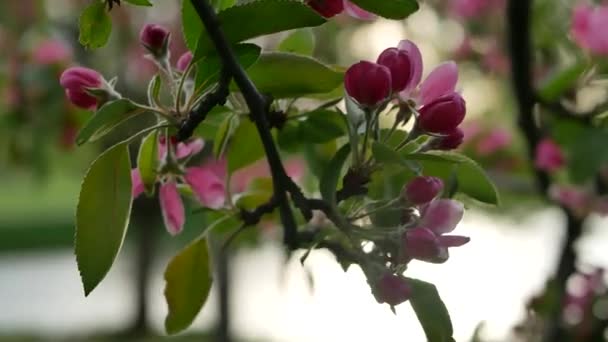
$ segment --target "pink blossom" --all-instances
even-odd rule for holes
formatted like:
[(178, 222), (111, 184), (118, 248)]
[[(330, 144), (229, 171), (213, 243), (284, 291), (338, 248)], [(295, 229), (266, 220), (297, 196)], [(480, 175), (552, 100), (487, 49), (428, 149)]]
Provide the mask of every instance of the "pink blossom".
[(442, 190), (444, 185), (442, 180), (436, 177), (424, 176), (418, 176), (411, 180), (404, 188), (402, 197), (411, 203), (417, 205), (426, 204), (433, 200)]
[(447, 94), (454, 93), (458, 79), (458, 68), (455, 62), (449, 61), (438, 65), (427, 77), (420, 86), (420, 93), (419, 97), (422, 105), (426, 105), (438, 98)]
[(552, 140), (548, 138), (541, 140), (536, 147), (535, 156), (535, 166), (541, 170), (552, 172), (557, 170), (561, 168), (566, 162), (565, 158), (559, 146)]
[(215, 209), (222, 207), (225, 201), (225, 182), (211, 168), (201, 167), (191, 167), (186, 170), (186, 174), (184, 177), (186, 181), (191, 187), (201, 204), (207, 207)]
[(351, 66), (346, 72), (344, 81), (346, 92), (362, 106), (369, 107), (374, 107), (378, 105), (388, 98), (391, 93), (391, 74), (390, 69), (385, 66), (366, 61), (362, 61)]
[(306, 0), (306, 4), (307, 4), (321, 15), (326, 18), (330, 18), (340, 13), (344, 10), (344, 4), (343, 0)]
[(451, 134), (463, 120), (466, 114), (466, 104), (463, 98), (457, 93), (453, 92), (436, 98), (422, 107), (419, 111), (418, 124), (421, 129), (427, 132), (442, 134)]
[(441, 235), (423, 226), (406, 230), (402, 237), (402, 244), (405, 260), (409, 258), (434, 263), (445, 263), (449, 258), (449, 252), (448, 248), (462, 246), (470, 241), (469, 237), (454, 235)]
[(54, 39), (49, 39), (44, 41), (37, 45), (33, 52), (33, 58), (34, 62), (38, 64), (45, 65), (55, 64), (68, 61), (72, 58), (72, 52), (69, 46), (62, 41)]
[(580, 4), (575, 7), (573, 12), (571, 28), (571, 34), (576, 43), (583, 48), (590, 50), (593, 54), (604, 55), (608, 55), (608, 35), (605, 31), (605, 28), (608, 24), (608, 5), (592, 6), (585, 4)]
[(483, 137), (477, 142), (476, 149), (477, 153), (481, 155), (489, 155), (495, 152), (508, 146), (512, 143), (513, 138), (511, 133), (507, 130), (499, 127), (491, 130), (487, 135)]
[(376, 15), (367, 11), (352, 3), (352, 2), (348, 0), (344, 0), (343, 3), (344, 11), (349, 15), (354, 18), (362, 20), (366, 20), (367, 21), (376, 19)]
[(185, 221), (185, 210), (178, 190), (176, 184), (172, 179), (160, 185), (159, 195), (162, 217), (167, 231), (172, 235), (176, 235), (182, 232)]
[[(200, 139), (193, 139), (187, 142), (179, 142), (176, 146), (173, 138), (172, 143), (175, 146), (175, 157), (178, 159), (182, 159), (196, 154), (200, 152), (204, 147), (204, 140)], [(167, 151), (167, 145), (164, 137), (160, 137), (158, 145), (158, 156), (160, 160), (165, 159)]]
[(423, 214), (421, 220), (420, 225), (425, 227), (431, 230), (437, 234), (444, 234), (453, 231), (462, 218), (464, 213), (464, 207), (462, 203), (458, 201), (450, 199), (436, 199), (423, 209)]
[(549, 194), (550, 198), (578, 214), (583, 214), (588, 211), (592, 203), (592, 196), (588, 192), (581, 188), (574, 186), (566, 186), (554, 185), (549, 190)]
[(398, 45), (398, 49), (406, 52), (410, 58), (410, 62), (411, 66), (410, 72), (411, 76), (406, 87), (399, 95), (404, 99), (408, 99), (420, 82), (422, 78), (423, 68), (423, 62), (421, 53), (416, 44), (409, 40), (402, 40)]
[(90, 94), (87, 90), (91, 88), (101, 88), (105, 82), (100, 73), (92, 69), (81, 67), (72, 67), (65, 70), (60, 77), (60, 84), (65, 89), (66, 95), (71, 102), (75, 105), (82, 108), (92, 110), (96, 108), (98, 104), (98, 99), (94, 96)]
[(182, 54), (178, 60), (176, 65), (178, 70), (182, 72), (183, 72), (187, 69), (193, 58), (193, 54), (189, 51), (188, 51), (183, 54)]
[(144, 184), (142, 180), (141, 175), (138, 168), (134, 168), (131, 170), (132, 192), (132, 198), (136, 198), (144, 192), (145, 188), (144, 189)]
[(411, 297), (412, 291), (410, 286), (404, 278), (388, 273), (382, 275), (375, 287), (376, 291), (375, 292), (378, 302), (382, 303), (386, 303), (392, 306), (395, 306), (406, 301)]

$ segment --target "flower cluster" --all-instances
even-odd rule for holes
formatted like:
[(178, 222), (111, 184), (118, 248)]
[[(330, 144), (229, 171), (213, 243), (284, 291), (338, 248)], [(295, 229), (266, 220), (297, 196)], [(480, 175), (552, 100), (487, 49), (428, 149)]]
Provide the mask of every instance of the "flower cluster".
[(581, 47), (588, 50), (595, 55), (608, 55), (608, 36), (605, 31), (605, 28), (608, 23), (608, 5), (593, 6), (586, 4), (580, 4), (574, 8), (571, 29), (572, 36), (577, 44)]
[(417, 113), (417, 128), (429, 134), (439, 136), (437, 147), (444, 149), (455, 149), (463, 140), (463, 131), (458, 127), (464, 119), (466, 112), (466, 105), (464, 99), (456, 90), (456, 86), (458, 79), (458, 69), (456, 64), (451, 61), (443, 63), (434, 69), (421, 84), (423, 65), (421, 54), (417, 46), (408, 39), (399, 43), (398, 47), (385, 50), (378, 58), (376, 62), (362, 61), (351, 66), (347, 71), (345, 77), (345, 87), (348, 94), (353, 99), (362, 107), (368, 110), (380, 108), (391, 100), (397, 100)]
[(339, 14), (345, 12), (352, 17), (362, 20), (371, 20), (375, 19), (375, 15), (364, 10), (359, 7), (348, 0), (306, 0), (307, 4), (321, 15), (324, 17), (329, 18)]

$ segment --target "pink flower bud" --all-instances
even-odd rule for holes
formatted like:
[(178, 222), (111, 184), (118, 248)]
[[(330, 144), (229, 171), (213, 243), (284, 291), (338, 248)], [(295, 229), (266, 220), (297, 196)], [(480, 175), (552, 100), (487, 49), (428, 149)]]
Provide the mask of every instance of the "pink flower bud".
[(215, 209), (222, 207), (225, 200), (225, 186), (224, 181), (217, 176), (211, 169), (204, 167), (191, 167), (186, 170), (185, 180), (191, 187), (201, 204), (207, 207)]
[(404, 100), (408, 100), (411, 94), (419, 84), (422, 78), (423, 68), (423, 62), (421, 53), (419, 49), (416, 44), (411, 41), (407, 40), (403, 40), (398, 44), (398, 49), (407, 53), (409, 57), (410, 61), (410, 72), (411, 74), (405, 89), (399, 94)]
[(400, 92), (406, 88), (412, 75), (411, 64), (409, 56), (406, 52), (397, 48), (391, 48), (384, 50), (378, 58), (377, 63), (385, 66), (390, 69), (391, 76), (392, 88), (393, 92)]
[(442, 134), (451, 134), (464, 119), (466, 112), (466, 105), (464, 99), (457, 93), (454, 92), (449, 94), (444, 95), (425, 105), (419, 110), (420, 116), (419, 114), (418, 123), (421, 129), (427, 132)]
[(170, 33), (167, 29), (162, 26), (155, 24), (146, 24), (142, 29), (140, 33), (140, 42), (150, 53), (156, 57), (160, 57), (165, 56), (168, 50), (168, 44)]
[(420, 86), (420, 101), (422, 105), (426, 105), (445, 95), (450, 94), (455, 92), (456, 86), (458, 79), (458, 67), (456, 63), (452, 61), (448, 61), (439, 65), (431, 72)]
[(131, 170), (132, 192), (132, 198), (136, 198), (144, 192), (145, 188), (138, 168), (135, 168)]
[(98, 104), (98, 99), (87, 91), (88, 88), (101, 88), (104, 83), (103, 77), (96, 71), (92, 69), (81, 67), (72, 67), (65, 70), (60, 77), (60, 84), (64, 89), (69, 100), (75, 105), (82, 108), (92, 110), (96, 108)]
[(183, 204), (175, 182), (171, 180), (161, 185), (159, 191), (159, 196), (161, 211), (164, 223), (167, 230), (171, 235), (176, 235), (182, 232), (185, 221), (185, 212)]
[(189, 51), (181, 55), (177, 62), (177, 70), (184, 72), (188, 67), (193, 58), (193, 54)]
[(349, 15), (354, 18), (362, 20), (366, 20), (367, 21), (376, 19), (376, 15), (365, 10), (354, 4), (350, 1), (349, 0), (345, 0), (343, 1), (344, 5), (344, 11)]
[(464, 139), (464, 133), (462, 129), (458, 127), (452, 131), (445, 136), (441, 138), (437, 144), (436, 148), (442, 150), (452, 150), (458, 148), (462, 143)]
[(424, 176), (418, 176), (409, 182), (404, 189), (403, 193), (403, 197), (413, 204), (418, 205), (425, 204), (433, 200), (442, 190), (444, 185), (442, 180), (436, 177)]
[(345, 86), (347, 94), (357, 101), (360, 105), (368, 107), (373, 107), (379, 104), (383, 101), (388, 98), (391, 92), (391, 74), (389, 69), (385, 66), (370, 62), (362, 61), (351, 66), (347, 71), (345, 77)]
[(583, 214), (587, 213), (592, 204), (593, 199), (590, 193), (581, 188), (574, 186), (564, 186), (554, 185), (549, 190), (549, 197), (553, 200), (578, 214)]
[(317, 12), (321, 15), (326, 18), (330, 18), (342, 12), (344, 8), (343, 0), (307, 0), (306, 3)]
[(33, 59), (35, 63), (43, 65), (57, 64), (58, 63), (65, 62), (71, 59), (72, 55), (72, 52), (68, 45), (63, 42), (59, 40), (49, 39), (41, 43), (34, 49), (33, 54)]
[(462, 203), (455, 200), (447, 199), (436, 199), (429, 204), (423, 211), (423, 215), (421, 219), (421, 225), (431, 230), (438, 235), (448, 233), (454, 230), (463, 217), (464, 211), (464, 207)]
[(538, 169), (546, 171), (551, 172), (555, 171), (561, 168), (566, 163), (565, 158), (559, 146), (552, 140), (548, 138), (546, 138), (539, 142), (536, 148), (535, 155), (535, 165)]
[(379, 303), (386, 303), (392, 306), (395, 306), (409, 300), (412, 294), (412, 291), (410, 286), (405, 279), (396, 275), (385, 273), (376, 284), (376, 297)]
[(449, 256), (447, 247), (443, 246), (434, 232), (427, 228), (420, 227), (418, 228), (410, 229), (405, 232), (402, 237), (403, 248), (406, 256), (410, 258), (435, 263), (443, 263), (448, 260)]

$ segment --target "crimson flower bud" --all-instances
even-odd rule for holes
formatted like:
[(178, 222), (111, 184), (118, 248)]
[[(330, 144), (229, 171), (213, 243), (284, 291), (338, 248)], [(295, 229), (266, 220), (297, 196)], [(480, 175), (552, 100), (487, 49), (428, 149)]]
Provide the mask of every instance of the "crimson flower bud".
[(437, 148), (441, 150), (451, 150), (455, 149), (461, 145), (464, 139), (464, 133), (461, 129), (457, 127), (452, 131), (438, 141)]
[(377, 61), (378, 64), (383, 65), (389, 68), (391, 75), (393, 92), (399, 92), (405, 89), (412, 75), (411, 64), (410, 58), (406, 51), (395, 48), (388, 48), (382, 52)]
[(391, 74), (389, 69), (385, 66), (366, 61), (362, 61), (353, 65), (346, 71), (345, 78), (345, 88), (348, 95), (354, 99), (362, 106), (369, 107), (373, 107), (379, 104), (387, 98), (391, 92)]
[(140, 33), (140, 41), (145, 48), (154, 56), (158, 58), (166, 56), (168, 49), (168, 45), (170, 33), (167, 29), (162, 26), (155, 24), (146, 24), (142, 29)]
[(550, 172), (553, 172), (558, 170), (565, 165), (566, 161), (565, 157), (560, 148), (552, 139), (546, 138), (541, 140), (536, 147), (535, 154), (535, 165), (538, 169)]
[(442, 134), (448, 134), (454, 131), (457, 127), (464, 119), (466, 112), (466, 105), (464, 100), (456, 91), (448, 94), (441, 96), (422, 107), (419, 112), (420, 114), (418, 124), (426, 132)]
[(409, 202), (416, 205), (426, 204), (434, 199), (441, 191), (444, 185), (442, 180), (436, 177), (424, 176), (418, 176), (409, 182), (404, 188), (402, 194), (403, 198)]
[(323, 17), (328, 18), (332, 17), (340, 13), (344, 10), (344, 5), (343, 0), (307, 0), (306, 3)]
[(72, 67), (65, 70), (60, 77), (60, 84), (65, 90), (67, 98), (75, 105), (81, 108), (93, 110), (98, 106), (98, 98), (92, 95), (88, 90), (90, 89), (103, 88), (104, 82), (102, 75), (95, 70), (83, 67)]
[(376, 284), (376, 297), (379, 303), (386, 303), (392, 306), (395, 306), (406, 301), (411, 297), (412, 289), (405, 279), (396, 275), (385, 273)]
[(176, 67), (177, 65), (177, 70), (183, 72), (187, 69), (193, 58), (193, 54), (189, 51), (181, 55), (177, 62)]

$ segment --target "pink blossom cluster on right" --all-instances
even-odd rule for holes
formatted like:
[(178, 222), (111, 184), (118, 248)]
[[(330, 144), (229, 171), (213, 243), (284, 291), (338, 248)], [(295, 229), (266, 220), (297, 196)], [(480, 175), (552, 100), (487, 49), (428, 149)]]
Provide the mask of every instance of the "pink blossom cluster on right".
[(575, 42), (584, 49), (589, 50), (592, 54), (599, 55), (608, 55), (608, 32), (605, 30), (608, 25), (608, 5), (603, 5), (595, 6), (585, 3), (574, 7), (571, 28), (571, 34)]

